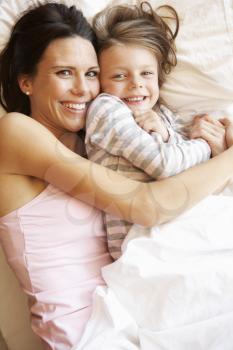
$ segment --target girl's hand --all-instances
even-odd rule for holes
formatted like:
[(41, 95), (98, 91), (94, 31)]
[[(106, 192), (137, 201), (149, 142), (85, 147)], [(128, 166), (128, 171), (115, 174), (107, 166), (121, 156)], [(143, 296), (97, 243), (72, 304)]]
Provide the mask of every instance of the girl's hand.
[(134, 117), (137, 124), (148, 133), (152, 132), (156, 132), (160, 134), (163, 140), (163, 142), (167, 142), (169, 137), (169, 134), (167, 129), (163, 121), (162, 120), (155, 111), (151, 110), (147, 110), (149, 111), (134, 111)]
[(203, 138), (209, 145), (211, 149), (212, 154), (212, 158), (227, 149), (227, 144), (225, 134), (225, 127), (223, 123), (218, 120), (216, 120), (207, 115), (201, 115), (203, 116), (198, 116), (194, 118), (193, 124), (190, 130), (190, 137), (191, 139), (196, 138)]

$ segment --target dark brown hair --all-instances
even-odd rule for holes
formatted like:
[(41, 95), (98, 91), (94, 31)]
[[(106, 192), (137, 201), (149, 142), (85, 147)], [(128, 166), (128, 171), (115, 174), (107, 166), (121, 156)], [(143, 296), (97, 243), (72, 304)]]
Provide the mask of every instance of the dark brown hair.
[(12, 30), (10, 38), (5, 48), (0, 55), (0, 102), (7, 112), (19, 112), (30, 115), (30, 102), (28, 97), (20, 89), (18, 82), (18, 78), (20, 74), (27, 74), (32, 76), (36, 74), (37, 66), (49, 44), (54, 40), (61, 38), (79, 36), (90, 41), (96, 47), (96, 37), (90, 25), (81, 12), (75, 6), (69, 7), (65, 5), (56, 3), (47, 3), (33, 8), (27, 11), (16, 23)]

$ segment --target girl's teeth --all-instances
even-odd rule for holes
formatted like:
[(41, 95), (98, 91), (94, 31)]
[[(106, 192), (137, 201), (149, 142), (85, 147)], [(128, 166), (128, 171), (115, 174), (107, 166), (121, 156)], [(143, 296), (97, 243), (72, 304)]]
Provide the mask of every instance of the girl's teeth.
[(127, 98), (124, 100), (130, 101), (128, 102), (133, 102), (142, 101), (143, 99), (143, 97), (133, 97), (131, 98)]

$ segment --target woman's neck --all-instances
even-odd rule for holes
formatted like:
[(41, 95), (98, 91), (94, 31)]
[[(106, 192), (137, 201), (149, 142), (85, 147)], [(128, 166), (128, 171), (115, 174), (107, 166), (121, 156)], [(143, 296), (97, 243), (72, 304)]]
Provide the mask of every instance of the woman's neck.
[(61, 142), (68, 148), (74, 152), (82, 156), (86, 156), (84, 141), (84, 134), (80, 133), (82, 132), (77, 133), (73, 133), (65, 132), (59, 139), (60, 143)]

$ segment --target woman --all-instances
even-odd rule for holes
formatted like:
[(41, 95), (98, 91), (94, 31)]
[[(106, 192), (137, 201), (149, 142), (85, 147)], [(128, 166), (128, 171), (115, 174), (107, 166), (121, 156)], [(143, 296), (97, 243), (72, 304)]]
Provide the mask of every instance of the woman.
[[(90, 27), (80, 12), (73, 7), (69, 8), (60, 4), (51, 3), (29, 10), (17, 23), (13, 29), (9, 41), (0, 58), (1, 103), (9, 113), (0, 120), (0, 158), (1, 166), (0, 179), (1, 185), (0, 224), (1, 242), (9, 263), (15, 272), (23, 288), (29, 297), (33, 329), (44, 341), (51, 350), (69, 349), (78, 342), (91, 312), (92, 294), (97, 285), (102, 284), (101, 267), (111, 262), (105, 243), (101, 212), (94, 207), (122, 217), (126, 220), (146, 226), (155, 225), (175, 217), (184, 210), (193, 205), (228, 181), (233, 172), (233, 147), (208, 162), (172, 178), (160, 182), (145, 184), (130, 180), (93, 163), (80, 156), (81, 152), (78, 132), (83, 129), (88, 105), (99, 93), (98, 64), (95, 51), (95, 37)], [(232, 145), (232, 134), (229, 130), (228, 146)], [(211, 176), (218, 168), (218, 176)], [(207, 176), (209, 181), (205, 183)]]

